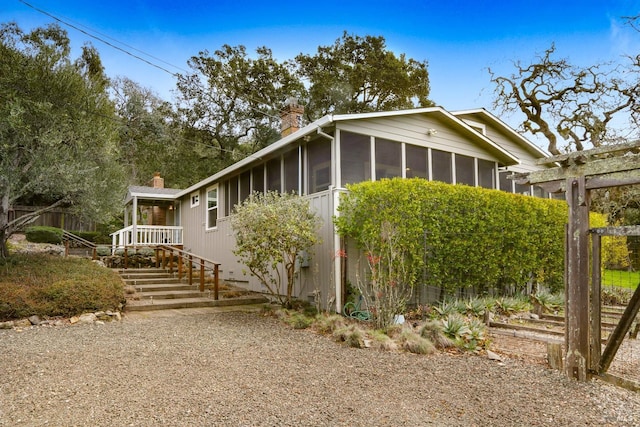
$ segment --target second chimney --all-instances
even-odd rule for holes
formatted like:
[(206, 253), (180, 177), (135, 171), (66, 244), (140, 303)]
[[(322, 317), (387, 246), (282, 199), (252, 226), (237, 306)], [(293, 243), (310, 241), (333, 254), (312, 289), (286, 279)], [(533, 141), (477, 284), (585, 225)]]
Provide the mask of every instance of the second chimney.
[(283, 138), (293, 133), (302, 128), (304, 110), (304, 106), (299, 105), (296, 98), (289, 98), (280, 113), (281, 123), (281, 135)]

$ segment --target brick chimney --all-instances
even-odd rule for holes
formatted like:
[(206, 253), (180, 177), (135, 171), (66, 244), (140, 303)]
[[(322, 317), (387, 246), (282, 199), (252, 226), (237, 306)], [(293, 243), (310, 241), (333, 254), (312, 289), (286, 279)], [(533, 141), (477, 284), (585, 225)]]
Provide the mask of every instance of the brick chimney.
[(152, 187), (155, 188), (164, 188), (164, 179), (161, 177), (160, 172), (155, 172), (153, 177), (152, 180)]
[(286, 102), (285, 106), (280, 110), (281, 126), (281, 135), (283, 138), (297, 131), (302, 127), (304, 110), (304, 106), (298, 104), (297, 98), (289, 98)]

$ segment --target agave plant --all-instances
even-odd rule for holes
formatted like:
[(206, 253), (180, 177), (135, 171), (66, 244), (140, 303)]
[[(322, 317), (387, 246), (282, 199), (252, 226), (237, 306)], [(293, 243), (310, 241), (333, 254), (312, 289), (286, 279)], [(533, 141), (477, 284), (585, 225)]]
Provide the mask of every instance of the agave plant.
[(451, 314), (442, 320), (443, 328), (443, 333), (447, 336), (457, 341), (470, 334), (471, 332), (467, 325), (464, 317), (458, 314)]

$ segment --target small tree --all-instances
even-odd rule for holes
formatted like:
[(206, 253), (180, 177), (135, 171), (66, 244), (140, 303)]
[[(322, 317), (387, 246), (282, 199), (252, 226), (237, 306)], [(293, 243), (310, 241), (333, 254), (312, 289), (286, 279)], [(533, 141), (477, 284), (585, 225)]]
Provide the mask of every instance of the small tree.
[[(271, 294), (285, 307), (291, 307), (295, 275), (295, 267), (302, 253), (309, 253), (314, 245), (319, 243), (318, 229), (321, 219), (310, 208), (308, 201), (294, 194), (268, 192), (266, 193), (256, 193), (235, 207), (235, 214), (230, 218), (236, 239), (236, 248), (234, 252), (247, 267), (252, 275), (258, 278)], [(283, 283), (286, 283), (286, 294), (282, 295)]]

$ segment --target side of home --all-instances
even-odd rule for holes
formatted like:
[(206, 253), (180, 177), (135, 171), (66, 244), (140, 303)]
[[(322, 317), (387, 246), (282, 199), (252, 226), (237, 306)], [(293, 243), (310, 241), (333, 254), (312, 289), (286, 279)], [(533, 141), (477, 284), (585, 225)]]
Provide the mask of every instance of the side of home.
[(412, 177), (546, 196), (539, 188), (518, 186), (506, 177), (513, 172), (526, 172), (540, 168), (534, 162), (546, 154), (484, 109), (450, 112), (438, 107), (401, 111), (326, 116), (300, 129), (303, 108), (291, 103), (282, 112), (282, 139), (254, 154), (174, 195), (172, 208), (175, 225), (183, 230), (181, 242), (185, 250), (216, 261), (222, 265), (221, 277), (255, 291), (264, 290), (257, 281), (244, 273), (244, 269), (233, 253), (235, 242), (229, 219), (235, 205), (254, 192), (274, 191), (294, 192), (308, 199), (312, 207), (324, 221), (320, 232), (322, 240), (308, 259), (299, 266), (294, 295), (307, 300), (318, 294), (325, 307), (331, 299), (338, 309), (342, 306), (346, 280), (353, 281), (352, 270), (339, 254), (344, 245), (336, 234), (332, 221), (339, 199), (347, 184), (393, 177)]

